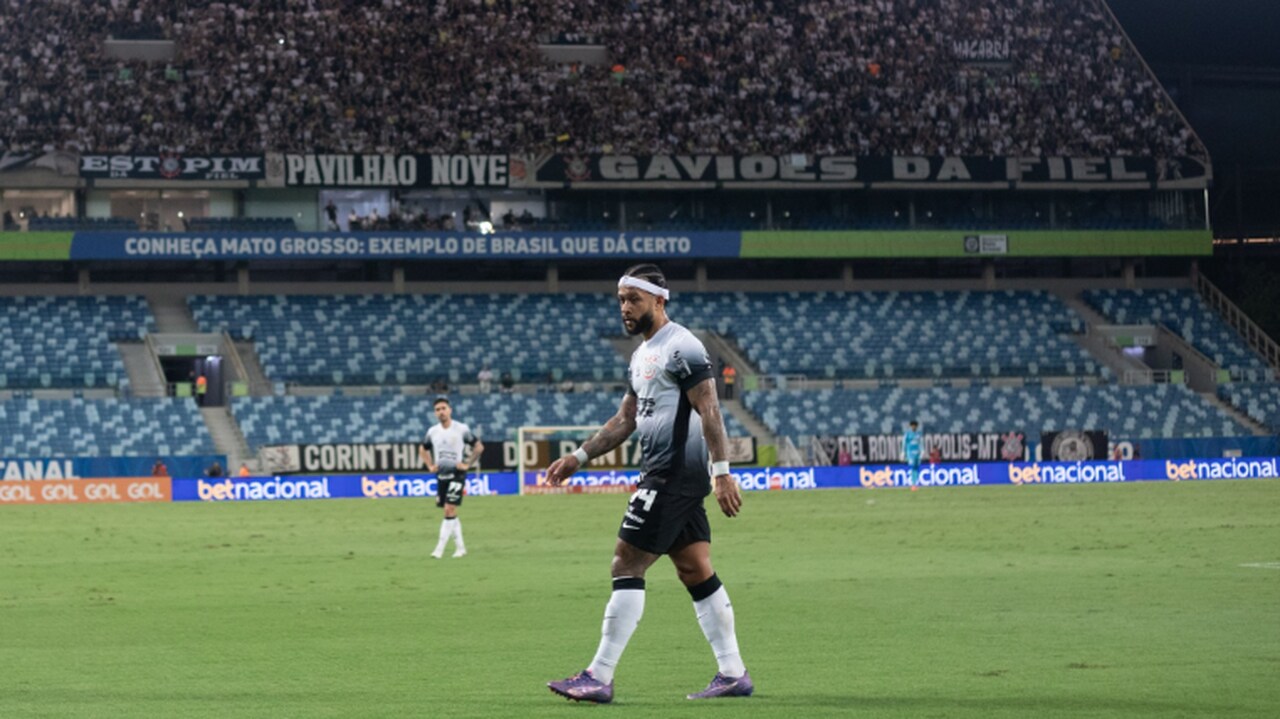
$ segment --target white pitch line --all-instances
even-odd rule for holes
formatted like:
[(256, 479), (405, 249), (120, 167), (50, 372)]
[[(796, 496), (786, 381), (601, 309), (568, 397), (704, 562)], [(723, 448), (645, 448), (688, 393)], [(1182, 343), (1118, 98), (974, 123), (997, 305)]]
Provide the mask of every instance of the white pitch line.
[(1280, 562), (1265, 562), (1261, 563), (1249, 563), (1238, 565), (1247, 568), (1256, 568), (1280, 570)]

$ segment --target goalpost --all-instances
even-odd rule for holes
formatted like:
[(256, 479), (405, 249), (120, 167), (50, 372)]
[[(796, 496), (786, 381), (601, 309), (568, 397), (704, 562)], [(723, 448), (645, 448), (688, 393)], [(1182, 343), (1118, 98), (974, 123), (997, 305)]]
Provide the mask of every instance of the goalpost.
[[(517, 427), (515, 444), (518, 488), (521, 495), (528, 494), (615, 493), (630, 492), (632, 488), (630, 484), (605, 484), (590, 486), (568, 484), (558, 487), (540, 484), (527, 485), (525, 481), (526, 473), (544, 471), (555, 459), (566, 455), (600, 430), (603, 425), (575, 425), (553, 426), (532, 425)], [(536, 444), (546, 442), (546, 451), (542, 453)], [(592, 461), (593, 467), (601, 458)], [(587, 471), (585, 467), (578, 472)]]

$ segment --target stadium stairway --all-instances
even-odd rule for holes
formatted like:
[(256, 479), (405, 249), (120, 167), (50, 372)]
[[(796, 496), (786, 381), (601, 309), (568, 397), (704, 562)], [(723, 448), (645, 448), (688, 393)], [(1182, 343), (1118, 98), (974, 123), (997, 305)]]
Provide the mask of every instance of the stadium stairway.
[(121, 356), (131, 389), (131, 394), (136, 397), (165, 397), (167, 393), (166, 383), (155, 356), (146, 342), (117, 342), (116, 346)]
[(758, 445), (771, 443), (774, 435), (765, 424), (743, 405), (741, 399), (721, 399), (721, 405), (724, 411), (735, 418), (741, 425), (747, 429), (756, 440)]
[(173, 295), (151, 294), (146, 298), (155, 320), (158, 333), (197, 333), (201, 331), (194, 319), (185, 297), (181, 295)]
[(252, 396), (266, 396), (272, 394), (272, 383), (266, 374), (263, 368), (255, 346), (252, 341), (234, 341), (234, 345), (243, 365), (249, 385), (249, 391)]
[(1124, 378), (1129, 371), (1148, 372), (1152, 369), (1137, 359), (1116, 350), (1104, 336), (1091, 330), (1099, 326), (1114, 324), (1083, 300), (1078, 293), (1065, 291), (1052, 292), (1086, 322), (1090, 331), (1083, 334), (1075, 334), (1069, 335), (1073, 341), (1111, 371), (1115, 377)]
[(229, 408), (224, 406), (200, 408), (200, 413), (219, 453), (227, 456), (227, 471), (229, 475), (239, 468), (240, 464), (247, 461), (251, 462), (251, 468), (256, 464), (243, 433)]
[(1219, 396), (1216, 391), (1197, 392), (1206, 401), (1217, 408), (1223, 413), (1231, 417), (1246, 427), (1256, 436), (1265, 436), (1271, 434), (1270, 430), (1264, 425), (1256, 420), (1247, 413)]

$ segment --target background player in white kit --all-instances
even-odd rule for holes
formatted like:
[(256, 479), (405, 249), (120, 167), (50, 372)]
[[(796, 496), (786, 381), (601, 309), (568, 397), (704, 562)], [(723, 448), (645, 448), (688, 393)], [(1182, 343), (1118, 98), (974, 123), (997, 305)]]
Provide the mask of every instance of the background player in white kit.
[(684, 327), (669, 320), (665, 312), (670, 293), (660, 268), (646, 264), (630, 268), (619, 282), (617, 295), (626, 332), (645, 337), (630, 362), (629, 386), (618, 411), (594, 437), (547, 469), (548, 482), (557, 486), (590, 460), (615, 448), (637, 431), (642, 447), (642, 472), (637, 491), (631, 496), (620, 527), (612, 563), (613, 591), (606, 608), (599, 648), (588, 668), (569, 678), (547, 684), (552, 691), (575, 701), (612, 702), (614, 669), (644, 610), (646, 569), (667, 553), (693, 600), (697, 619), (714, 652), (720, 670), (704, 690), (687, 696), (691, 699), (749, 696), (755, 688), (739, 654), (732, 605), (710, 562), (710, 526), (702, 503), (713, 483), (717, 502), (726, 516), (735, 517), (741, 506), (740, 489), (728, 470), (726, 434), (716, 395), (716, 382), (705, 346)]
[[(466, 424), (452, 420), (450, 401), (444, 397), (437, 397), (432, 405), (439, 423), (429, 429), (420, 448), (420, 456), (429, 471), (437, 475), (437, 505), (444, 508), (444, 516), (440, 530), (438, 543), (431, 556), (441, 559), (449, 539), (455, 539), (455, 550), (453, 557), (463, 557), (467, 554), (457, 513), (464, 496), (466, 472), (480, 456), (483, 450), (483, 445)], [(470, 457), (466, 456), (466, 447), (471, 449)]]

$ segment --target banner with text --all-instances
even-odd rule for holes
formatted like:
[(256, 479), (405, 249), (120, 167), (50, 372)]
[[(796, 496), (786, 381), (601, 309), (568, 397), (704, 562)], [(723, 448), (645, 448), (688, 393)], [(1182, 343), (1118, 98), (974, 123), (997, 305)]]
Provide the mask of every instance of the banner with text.
[(460, 187), (486, 187), (507, 188), (509, 176), (509, 158), (506, 154), (476, 155), (352, 154), (286, 154), (268, 156), (269, 184), (296, 187), (364, 187), (397, 188)]
[(0, 479), (9, 480), (71, 479), (109, 477), (135, 477), (150, 476), (157, 458), (163, 461), (170, 476), (194, 476), (202, 474), (215, 461), (226, 467), (226, 457), (222, 455), (203, 456), (86, 457), (64, 458), (18, 458), (0, 457)]
[(171, 502), (171, 480), (167, 477), (139, 477), (135, 478), (103, 478), (68, 480), (21, 480), (0, 482), (0, 505), (27, 504), (65, 504), (139, 502)]
[[(361, 475), (284, 476), (210, 479), (204, 478), (178, 478), (173, 480), (172, 498), (174, 502), (185, 501), (213, 502), (312, 499), (413, 497), (436, 498), (438, 482), (433, 474), (370, 474)], [(467, 477), (465, 495), (472, 496), (507, 495), (519, 493), (514, 473), (483, 473)]]
[(684, 185), (702, 187), (727, 187), (792, 185), (819, 187), (825, 185), (895, 189), (907, 185), (943, 189), (949, 186), (992, 189), (1061, 185), (1104, 190), (1108, 185), (1132, 189), (1137, 186), (1203, 188), (1211, 178), (1211, 168), (1206, 161), (1188, 157), (1165, 159), (1132, 157), (843, 156), (783, 155), (551, 155), (534, 158), (512, 159), (512, 186), (540, 186), (555, 185), (595, 187), (611, 185), (632, 187)]
[(740, 232), (529, 232), (492, 234), (433, 232), (288, 233), (214, 232), (210, 233), (140, 232), (76, 232), (71, 245), (71, 260), (222, 260), (333, 259), (370, 260), (401, 259), (446, 260), (612, 258), (735, 258), (739, 256)]
[(162, 153), (151, 155), (113, 154), (86, 154), (80, 156), (80, 177), (94, 179), (130, 179), (195, 181), (212, 180), (260, 180), (266, 177), (264, 155), (187, 155), (175, 153), (167, 154)]
[[(941, 462), (971, 462), (1016, 461), (1026, 458), (1027, 445), (1024, 433), (1011, 431), (979, 433), (927, 433), (923, 435), (923, 456), (927, 460), (936, 448)], [(871, 435), (813, 436), (809, 443), (809, 458), (816, 465), (842, 465), (895, 462), (903, 460), (902, 435), (898, 434)]]

